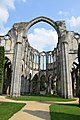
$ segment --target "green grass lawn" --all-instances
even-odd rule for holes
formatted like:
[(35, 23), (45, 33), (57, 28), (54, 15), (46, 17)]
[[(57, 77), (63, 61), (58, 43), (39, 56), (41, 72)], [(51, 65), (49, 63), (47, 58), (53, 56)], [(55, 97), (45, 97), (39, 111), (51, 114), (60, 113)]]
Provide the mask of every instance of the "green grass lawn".
[(50, 108), (51, 120), (80, 120), (80, 106), (79, 108), (78, 104), (71, 104), (61, 105), (63, 104), (59, 105), (60, 104), (56, 105), (58, 104), (54, 104), (50, 106)]
[(25, 104), (23, 103), (12, 103), (4, 102), (0, 102), (0, 120), (8, 120), (11, 116), (22, 108)]
[(52, 95), (28, 95), (26, 96), (22, 96), (17, 98), (15, 97), (9, 99), (13, 99), (16, 100), (29, 101), (61, 101), (65, 102), (75, 100), (73, 99), (65, 99), (58, 96)]

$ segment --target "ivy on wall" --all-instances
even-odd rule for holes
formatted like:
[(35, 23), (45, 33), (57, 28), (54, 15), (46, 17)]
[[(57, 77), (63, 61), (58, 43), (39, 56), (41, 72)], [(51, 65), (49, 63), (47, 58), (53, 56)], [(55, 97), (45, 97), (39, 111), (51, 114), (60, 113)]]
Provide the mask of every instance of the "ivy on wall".
[(4, 47), (2, 46), (0, 46), (0, 95), (2, 93), (2, 89), (1, 91), (2, 86), (2, 82), (4, 69)]

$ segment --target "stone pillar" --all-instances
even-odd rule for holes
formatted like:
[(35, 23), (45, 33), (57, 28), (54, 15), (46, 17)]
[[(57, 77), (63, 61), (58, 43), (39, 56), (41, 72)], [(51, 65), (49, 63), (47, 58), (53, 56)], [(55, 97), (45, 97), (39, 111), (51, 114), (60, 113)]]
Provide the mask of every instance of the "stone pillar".
[(49, 78), (48, 85), (49, 83), (48, 88), (48, 93), (52, 94), (51, 93), (51, 89), (52, 91), (51, 86), (51, 77), (53, 76), (50, 76)]
[(69, 74), (70, 74), (69, 67), (68, 54), (68, 43), (66, 41), (61, 43), (63, 44), (61, 45), (62, 47), (62, 78), (61, 76), (62, 80), (62, 82), (63, 86), (62, 84), (63, 90), (63, 97), (66, 98), (72, 98), (72, 91), (71, 93), (72, 89), (72, 81), (70, 81)]
[(61, 96), (62, 90), (61, 92), (62, 87), (60, 86), (62, 86), (61, 79), (61, 61), (60, 63), (61, 58), (60, 54), (61, 54), (60, 44), (58, 44), (57, 47), (57, 76), (56, 80), (57, 82), (56, 86), (57, 90), (56, 88), (58, 94)]
[(37, 89), (37, 93), (40, 94), (40, 53), (38, 53), (38, 72), (39, 70), (38, 76)]
[(29, 54), (29, 47), (28, 49), (29, 45), (28, 40), (26, 42), (26, 51), (25, 55), (26, 53), (25, 57), (26, 69), (25, 68), (26, 81), (26, 90), (25, 88), (26, 91), (24, 92), (29, 93), (29, 56), (28, 58)]
[(32, 78), (34, 74), (34, 50), (32, 50), (32, 55), (31, 59), (32, 65)]
[(62, 77), (62, 81), (63, 87), (62, 85), (63, 89), (63, 97), (66, 98), (67, 98), (67, 76), (66, 72), (67, 72), (66, 66), (67, 62), (66, 64), (67, 61), (66, 56), (67, 52), (66, 54), (66, 49), (65, 48), (67, 43), (62, 43), (61, 48), (62, 46), (62, 70), (63, 74)]
[(24, 53), (25, 51), (24, 55), (25, 53), (24, 59), (25, 57), (24, 64), (24, 81), (25, 79), (24, 86), (24, 92), (26, 95), (27, 91), (27, 58), (28, 46), (28, 41), (26, 36), (25, 39), (25, 49)]
[(30, 81), (30, 92), (31, 94), (33, 90), (32, 87), (33, 82), (32, 79), (33, 75), (32, 64), (32, 48), (30, 46), (29, 58), (29, 68), (31, 76)]
[(21, 79), (21, 68), (22, 67), (21, 64), (22, 66), (21, 61), (22, 56), (21, 58), (22, 48), (22, 39), (23, 35), (21, 30), (18, 29), (17, 35), (16, 40), (17, 38), (16, 43), (14, 47), (14, 59), (13, 63), (14, 61), (13, 68), (12, 80), (11, 87), (11, 91), (10, 95), (12, 96), (19, 97), (20, 95)]
[(30, 85), (30, 93), (33, 93), (33, 80), (32, 82), (33, 76), (33, 63), (34, 59), (33, 54), (33, 52), (34, 54), (33, 49), (31, 49), (30, 56), (31, 56), (30, 63), (31, 74), (31, 78), (30, 82), (31, 80)]
[(28, 45), (28, 53), (27, 66), (27, 73), (29, 79), (30, 69), (30, 49)]
[(63, 61), (62, 53), (62, 49), (60, 44), (60, 49), (61, 47), (59, 56), (60, 60), (60, 69), (61, 67), (60, 72), (60, 77), (61, 85), (60, 83), (61, 87), (61, 96), (63, 96), (63, 63), (62, 59)]
[[(71, 73), (71, 69), (73, 62), (73, 56), (72, 58), (73, 55), (68, 53), (70, 52), (69, 50), (73, 48), (72, 47), (70, 41), (75, 39), (72, 38), (74, 38), (73, 35), (73, 33), (71, 32), (67, 32), (66, 38), (69, 44), (68, 45), (67, 53), (68, 55), (67, 54), (67, 59), (68, 65), (67, 63), (68, 67), (68, 73), (67, 86), (67, 92), (68, 98), (72, 98), (73, 97), (72, 86), (72, 80)], [(76, 44), (76, 43), (75, 42), (75, 44)]]
[[(60, 60), (61, 64), (61, 75), (62, 87), (61, 85), (62, 89), (62, 96), (65, 98), (72, 98), (72, 83), (70, 79), (70, 75), (69, 77), (70, 73), (69, 66), (69, 58), (68, 51), (69, 53), (68, 48), (69, 44), (68, 46), (69, 41), (67, 35), (66, 26), (65, 25), (65, 21), (60, 21), (62, 22), (57, 21), (58, 28), (59, 32), (58, 34), (59, 42), (61, 48), (61, 52), (60, 57), (61, 55), (61, 62)], [(70, 87), (71, 85), (71, 89)]]
[(46, 93), (50, 92), (47, 90), (49, 90), (49, 86), (48, 75), (48, 53), (46, 53)]

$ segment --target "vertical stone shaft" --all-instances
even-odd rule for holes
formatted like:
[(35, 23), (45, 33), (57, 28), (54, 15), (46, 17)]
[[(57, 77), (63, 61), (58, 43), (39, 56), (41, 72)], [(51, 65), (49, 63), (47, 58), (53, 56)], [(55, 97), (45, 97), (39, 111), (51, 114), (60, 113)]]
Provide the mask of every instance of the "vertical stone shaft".
[[(68, 58), (69, 60), (68, 55), (68, 43), (67, 42), (63, 42), (62, 45), (62, 58), (63, 58), (62, 62), (62, 66), (63, 70), (62, 68), (63, 76), (63, 83), (62, 81), (63, 87), (63, 97), (66, 98), (72, 98), (72, 93), (70, 89), (72, 89), (72, 85), (69, 77), (69, 71), (70, 73), (69, 68), (69, 63)], [(68, 86), (71, 85), (71, 88)]]
[(66, 94), (67, 90), (66, 92), (67, 88), (65, 87), (67, 87), (66, 83), (67, 85), (67, 78), (66, 74), (67, 70), (66, 65), (66, 58), (65, 47), (65, 43), (62, 43), (62, 60), (63, 58), (62, 63), (62, 65), (63, 69), (62, 67), (63, 77), (63, 82), (62, 80), (63, 88), (63, 97), (66, 98), (67, 96), (67, 92)]
[(15, 51), (14, 55), (15, 53), (14, 58), (13, 71), (12, 82), (14, 83), (11, 85), (14, 85), (10, 88), (12, 89), (11, 92), (11, 96), (16, 96), (16, 97), (20, 96), (20, 92), (21, 82), (21, 55), (22, 41), (22, 32), (19, 32), (17, 37), (17, 41), (15, 45)]
[(59, 54), (60, 58), (60, 61), (61, 69), (60, 73), (61, 71), (61, 77), (60, 75), (61, 79), (61, 95), (62, 97), (64, 93), (63, 92), (63, 61), (62, 57), (63, 59), (62, 52), (62, 46), (60, 46), (61, 50), (60, 48), (60, 56)]
[(40, 53), (38, 53), (38, 72), (39, 70), (38, 77), (38, 83), (37, 81), (38, 84), (37, 89), (37, 93), (40, 93)]
[(46, 53), (46, 82), (47, 88), (46, 89), (46, 93), (48, 93), (48, 87), (49, 89), (48, 80), (48, 53)]

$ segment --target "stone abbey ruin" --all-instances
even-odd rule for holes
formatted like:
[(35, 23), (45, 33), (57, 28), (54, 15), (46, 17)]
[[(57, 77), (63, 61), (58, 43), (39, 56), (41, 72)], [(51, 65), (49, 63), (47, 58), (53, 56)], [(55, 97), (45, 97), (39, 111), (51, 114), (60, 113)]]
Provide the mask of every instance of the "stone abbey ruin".
[[(20, 95), (29, 94), (27, 93), (42, 94), (48, 94), (46, 93), (52, 94), (56, 94), (61, 96), (65, 98), (71, 98), (79, 93), (79, 88), (78, 73), (78, 69), (75, 62), (73, 61), (75, 60), (77, 56), (78, 44), (79, 34), (72, 31), (67, 31), (66, 28), (65, 21), (53, 21), (52, 19), (42, 16), (40, 16), (28, 22), (15, 23), (11, 29), (10, 29), (6, 35), (2, 36), (0, 36), (0, 46), (4, 46), (5, 50), (5, 59), (4, 74), (2, 88), (2, 94), (8, 94), (11, 96), (19, 97)], [(33, 25), (41, 21), (45, 22), (49, 24), (56, 30), (58, 37), (58, 42), (55, 48), (51, 51), (45, 52), (46, 51), (41, 52), (30, 46), (26, 33)], [(44, 64), (46, 64), (46, 67), (44, 67)], [(42, 62), (41, 58), (42, 60), (43, 58), (43, 64)], [(41, 65), (42, 63), (42, 67), (41, 69)]]

